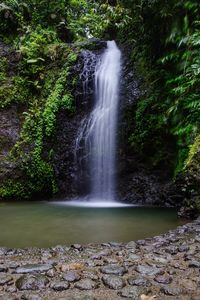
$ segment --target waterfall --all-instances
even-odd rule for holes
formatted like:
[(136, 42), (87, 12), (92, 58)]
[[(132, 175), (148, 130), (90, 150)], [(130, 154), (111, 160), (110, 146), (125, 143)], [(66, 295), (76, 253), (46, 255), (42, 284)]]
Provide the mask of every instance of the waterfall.
[(119, 85), (121, 65), (121, 53), (116, 44), (115, 41), (107, 41), (107, 47), (99, 61), (96, 65), (95, 70), (94, 84), (95, 90), (95, 101), (93, 109), (90, 114), (89, 117), (84, 120), (79, 131), (79, 135), (76, 139), (80, 145), (80, 140), (84, 139), (85, 156), (87, 157), (87, 162), (89, 170), (90, 184), (90, 193), (89, 197), (91, 201), (115, 201), (115, 184), (116, 162), (116, 137), (117, 121), (119, 97)]

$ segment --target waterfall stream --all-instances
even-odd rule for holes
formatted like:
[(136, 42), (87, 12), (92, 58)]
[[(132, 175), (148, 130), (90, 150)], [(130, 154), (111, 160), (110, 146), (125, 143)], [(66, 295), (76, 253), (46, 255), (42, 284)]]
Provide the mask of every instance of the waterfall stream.
[(80, 141), (84, 139), (84, 150), (89, 172), (90, 184), (90, 193), (89, 197), (90, 201), (100, 202), (99, 201), (111, 202), (115, 200), (115, 184), (116, 162), (116, 139), (117, 121), (119, 97), (119, 85), (121, 66), (121, 53), (116, 44), (115, 41), (107, 41), (107, 48), (102, 55), (99, 61), (96, 63), (94, 80), (95, 96), (95, 101), (93, 109), (88, 117), (82, 122), (77, 139), (77, 144), (80, 145)]

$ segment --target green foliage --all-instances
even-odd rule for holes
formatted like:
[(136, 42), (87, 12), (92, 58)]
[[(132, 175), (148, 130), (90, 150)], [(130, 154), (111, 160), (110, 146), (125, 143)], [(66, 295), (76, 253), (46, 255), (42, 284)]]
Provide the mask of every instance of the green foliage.
[(128, 10), (119, 4), (111, 6), (107, 1), (103, 1), (83, 0), (81, 1), (71, 0), (69, 9), (67, 14), (69, 22), (68, 27), (74, 34), (75, 40), (82, 40), (88, 37), (104, 37), (107, 32), (112, 34), (120, 28), (126, 25), (130, 17), (127, 12)]
[(127, 43), (131, 51), (131, 60), (145, 80), (145, 88), (148, 92), (140, 100), (137, 105), (137, 111), (132, 121), (133, 125), (133, 132), (130, 138), (132, 145), (138, 148), (141, 152), (145, 153), (145, 149), (149, 149), (154, 157), (161, 148), (165, 160), (165, 154), (164, 147), (168, 141), (174, 138), (176, 142), (176, 147), (174, 151), (176, 158), (175, 174), (183, 171), (186, 162), (188, 158), (189, 146), (193, 144), (196, 136), (199, 132), (200, 118), (199, 90), (200, 82), (200, 54), (199, 50), (200, 42), (198, 1), (194, 0), (184, 1), (168, 1), (164, 3), (160, 0), (152, 1), (147, 1), (143, 0), (132, 3), (128, 1), (122, 1), (131, 11), (131, 18), (128, 25), (120, 30), (119, 36), (122, 41)]
[(20, 138), (13, 148), (9, 159), (18, 164), (21, 175), (18, 179), (4, 181), (1, 186), (0, 193), (1, 197), (8, 198), (14, 197), (24, 199), (42, 192), (45, 194), (52, 195), (57, 191), (53, 167), (51, 163), (53, 152), (45, 153), (44, 143), (47, 139), (51, 139), (56, 129), (56, 117), (59, 110), (64, 109), (71, 115), (75, 110), (71, 90), (73, 86), (75, 78), (71, 77), (71, 70), (77, 59), (76, 53), (70, 48), (63, 44), (57, 37), (55, 32), (47, 28), (45, 29), (38, 26), (34, 29), (28, 28), (20, 38), (16, 38), (14, 45), (20, 58), (18, 64), (18, 74), (11, 77), (7, 73), (7, 67), (11, 68), (10, 62), (1, 60), (1, 81), (3, 84), (0, 89), (1, 103), (1, 108), (5, 108), (14, 103), (21, 105), (23, 104), (23, 122), (20, 134)]

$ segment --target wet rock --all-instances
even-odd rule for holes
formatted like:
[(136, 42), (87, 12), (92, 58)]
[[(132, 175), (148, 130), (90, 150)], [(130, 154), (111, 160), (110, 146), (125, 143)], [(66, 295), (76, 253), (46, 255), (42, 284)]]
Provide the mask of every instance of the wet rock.
[(53, 278), (55, 275), (55, 270), (54, 269), (50, 269), (47, 273), (46, 271), (46, 275), (50, 278)]
[(122, 266), (114, 265), (108, 265), (106, 266), (105, 266), (101, 268), (100, 269), (101, 272), (105, 274), (121, 275), (119, 276), (121, 276), (127, 272), (126, 268)]
[(80, 251), (84, 249), (83, 248), (82, 245), (78, 244), (74, 244), (70, 246), (72, 247), (71, 248), (75, 249)]
[(118, 242), (110, 242), (109, 244), (113, 247), (121, 247), (122, 245), (122, 243)]
[(8, 249), (4, 247), (0, 247), (0, 255), (6, 255), (8, 251)]
[(170, 254), (173, 255), (177, 254), (178, 252), (178, 248), (174, 246), (172, 246), (167, 248), (166, 247), (165, 252)]
[(146, 289), (140, 287), (132, 286), (130, 287), (126, 287), (121, 290), (118, 294), (123, 297), (128, 298), (130, 298), (134, 300), (138, 300), (140, 295), (146, 293)]
[(40, 274), (32, 275), (31, 275), (27, 274), (29, 275), (24, 275), (19, 278), (16, 282), (16, 287), (20, 290), (36, 290), (45, 288), (49, 281), (44, 275), (38, 275)]
[(137, 245), (136, 242), (132, 241), (128, 243), (127, 243), (125, 247), (126, 249), (130, 249), (135, 250)]
[(138, 255), (130, 253), (126, 259), (126, 261), (130, 261), (134, 262), (135, 261), (136, 262), (140, 260), (142, 258)]
[(80, 276), (78, 272), (72, 270), (70, 271), (69, 271), (64, 274), (63, 274), (62, 278), (66, 281), (70, 282), (74, 282), (80, 280), (81, 277)]
[(140, 265), (136, 267), (135, 270), (141, 274), (144, 275), (154, 276), (155, 275), (160, 274), (161, 270), (159, 268), (146, 265)]
[(56, 281), (52, 283), (51, 284), (51, 288), (56, 291), (63, 291), (69, 289), (70, 285), (68, 282), (64, 281)]
[(17, 288), (11, 284), (13, 283), (11, 282), (9, 283), (12, 285), (6, 286), (5, 291), (11, 293), (15, 293), (17, 290)]
[(46, 272), (53, 268), (51, 264), (31, 264), (29, 265), (25, 265), (21, 267), (18, 267), (15, 271), (15, 273), (19, 274), (23, 274), (30, 273), (38, 272), (43, 273), (41, 272)]
[(179, 252), (187, 252), (189, 250), (189, 246), (185, 245), (181, 245), (178, 249)]
[(117, 276), (104, 275), (102, 278), (102, 280), (105, 286), (110, 287), (108, 288), (113, 289), (115, 290), (123, 288), (125, 286), (125, 282), (124, 279)]
[(101, 259), (103, 257), (110, 256), (112, 253), (113, 252), (109, 249), (105, 249), (95, 254), (90, 258), (93, 259)]
[(198, 236), (195, 237), (195, 242), (200, 243), (200, 235)]
[(75, 283), (75, 287), (81, 290), (89, 290), (96, 289), (98, 287), (98, 283), (97, 282), (90, 279), (81, 279), (81, 280)]
[(163, 284), (170, 284), (172, 281), (173, 280), (171, 276), (165, 275), (159, 275), (161, 276), (157, 276), (153, 279), (157, 282)]
[(3, 285), (11, 283), (13, 280), (13, 278), (9, 275), (2, 273), (0, 273), (0, 286), (4, 286)]
[(196, 261), (192, 261), (188, 263), (190, 264), (188, 266), (191, 268), (200, 268), (200, 262)]
[(98, 276), (97, 272), (93, 271), (84, 271), (83, 270), (82, 275), (84, 278), (88, 278), (94, 280), (99, 280), (99, 276)]
[(105, 263), (110, 265), (111, 264), (118, 264), (119, 261), (117, 259), (110, 257), (106, 257), (104, 260)]
[(164, 294), (166, 295), (173, 296), (179, 296), (177, 295), (181, 294), (182, 290), (178, 287), (173, 286), (175, 287), (165, 286), (167, 287), (163, 286), (165, 287), (161, 287), (160, 291)]
[(41, 296), (37, 294), (31, 294), (33, 293), (29, 294), (23, 294), (21, 297), (22, 300), (43, 300), (45, 299)]
[(135, 243), (140, 246), (145, 246), (146, 245), (146, 241), (144, 240), (139, 240)]
[(140, 286), (147, 287), (151, 286), (151, 285), (150, 281), (144, 278), (129, 277), (128, 279), (128, 283), (133, 286), (135, 285), (136, 286)]
[(0, 272), (7, 272), (8, 271), (8, 267), (4, 265), (0, 265)]

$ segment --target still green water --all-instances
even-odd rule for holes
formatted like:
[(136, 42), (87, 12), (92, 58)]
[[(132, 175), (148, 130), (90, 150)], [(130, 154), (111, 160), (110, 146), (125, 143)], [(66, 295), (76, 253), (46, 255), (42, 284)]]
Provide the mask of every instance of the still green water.
[(98, 243), (111, 241), (126, 242), (133, 240), (146, 238), (163, 233), (184, 223), (177, 218), (175, 210), (164, 208), (149, 208), (127, 207), (105, 208), (77, 207), (71, 207), (49, 203), (0, 203), (0, 246), (13, 247), (46, 247), (58, 245), (69, 245), (75, 243)]

